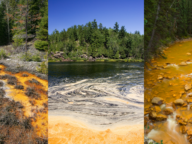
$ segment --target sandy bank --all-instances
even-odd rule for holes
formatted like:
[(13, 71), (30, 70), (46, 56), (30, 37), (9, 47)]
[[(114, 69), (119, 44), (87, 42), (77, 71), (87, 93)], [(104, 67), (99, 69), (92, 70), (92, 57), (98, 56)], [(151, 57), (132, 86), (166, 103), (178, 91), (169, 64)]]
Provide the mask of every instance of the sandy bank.
[(49, 140), (49, 144), (55, 143), (60, 144), (69, 144), (67, 143), (76, 144), (81, 144), (79, 143), (86, 144), (84, 143), (91, 144), (97, 144), (95, 143), (103, 144), (101, 143), (110, 144), (130, 144), (143, 144), (144, 142), (144, 127), (142, 124), (130, 125), (115, 125), (108, 129), (96, 128), (92, 126), (91, 125), (73, 118), (64, 116), (50, 116), (49, 114), (49, 118), (48, 130), (49, 128), (48, 134)]

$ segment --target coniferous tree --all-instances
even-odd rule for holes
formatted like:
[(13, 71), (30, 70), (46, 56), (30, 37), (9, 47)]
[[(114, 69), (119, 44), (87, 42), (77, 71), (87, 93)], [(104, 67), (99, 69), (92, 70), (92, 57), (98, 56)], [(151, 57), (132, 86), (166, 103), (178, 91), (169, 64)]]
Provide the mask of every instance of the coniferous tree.
[[(91, 56), (95, 58), (102, 57), (119, 59), (120, 58), (124, 59), (130, 57), (141, 59), (143, 55), (144, 54), (136, 54), (139, 53), (143, 53), (143, 36), (137, 31), (133, 34), (131, 34), (127, 33), (124, 26), (121, 29), (117, 34), (113, 29), (104, 27), (100, 22), (99, 27), (98, 29), (97, 27), (97, 23), (95, 19), (93, 22), (89, 22), (85, 25), (80, 25), (71, 27), (66, 30), (59, 32), (56, 30), (50, 35), (49, 36), (49, 52), (63, 51), (65, 54), (65, 58), (77, 58), (81, 56), (82, 54), (86, 54), (87, 56)], [(118, 25), (117, 21), (115, 25)]]
[(114, 32), (118, 33), (119, 31), (119, 25), (116, 21), (114, 28)]

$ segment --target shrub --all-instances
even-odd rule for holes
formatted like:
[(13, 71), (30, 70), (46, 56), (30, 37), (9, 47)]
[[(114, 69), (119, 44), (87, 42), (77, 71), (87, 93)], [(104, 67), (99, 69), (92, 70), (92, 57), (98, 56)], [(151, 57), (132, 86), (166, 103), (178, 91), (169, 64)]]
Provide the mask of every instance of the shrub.
[(7, 57), (7, 56), (4, 49), (1, 49), (0, 52), (0, 59), (3, 59)]
[(36, 43), (34, 44), (36, 49), (41, 50), (39, 51), (44, 51), (48, 50), (48, 43), (49, 42), (45, 41), (38, 40), (34, 42)]
[(40, 85), (42, 84), (38, 81), (34, 79), (28, 81), (31, 83), (35, 83), (36, 85)]
[(25, 95), (26, 95), (31, 98), (37, 99), (41, 98), (40, 97), (38, 93), (37, 94), (34, 88), (30, 87), (29, 86), (26, 90)]
[(28, 77), (28, 75), (26, 74), (22, 74), (22, 77)]
[(24, 41), (24, 39), (20, 38), (19, 39), (16, 35), (13, 39), (14, 41), (13, 45), (14, 47), (18, 47), (22, 45)]
[(37, 62), (41, 62), (41, 59), (39, 55), (38, 54), (33, 56), (32, 55), (32, 60)]
[(3, 85), (3, 82), (1, 80), (0, 82), (0, 87), (4, 86)]
[(13, 88), (18, 89), (24, 89), (24, 86), (22, 85), (17, 85)]
[(1, 88), (0, 89), (0, 97), (4, 97), (5, 93), (5, 90)]
[(41, 58), (40, 58), (39, 54), (35, 55), (32, 56), (30, 53), (24, 53), (21, 57), (22, 60), (25, 61), (30, 61), (41, 62)]
[(48, 67), (46, 63), (47, 62), (43, 62), (39, 65), (40, 66), (36, 68), (38, 72), (45, 74), (48, 74)]

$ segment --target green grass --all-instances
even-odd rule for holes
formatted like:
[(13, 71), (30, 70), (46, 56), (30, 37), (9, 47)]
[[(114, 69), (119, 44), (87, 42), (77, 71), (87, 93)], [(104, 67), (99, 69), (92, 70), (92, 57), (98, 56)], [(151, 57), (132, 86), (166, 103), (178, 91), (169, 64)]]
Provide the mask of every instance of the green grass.
[(0, 59), (3, 59), (7, 57), (6, 53), (4, 49), (1, 49), (0, 52)]
[[(142, 62), (145, 60), (139, 59), (96, 59), (95, 62)], [(70, 60), (73, 60), (73, 62), (89, 62), (89, 60), (81, 58), (74, 58)], [(49, 59), (48, 62), (60, 62), (60, 60), (58, 59)]]

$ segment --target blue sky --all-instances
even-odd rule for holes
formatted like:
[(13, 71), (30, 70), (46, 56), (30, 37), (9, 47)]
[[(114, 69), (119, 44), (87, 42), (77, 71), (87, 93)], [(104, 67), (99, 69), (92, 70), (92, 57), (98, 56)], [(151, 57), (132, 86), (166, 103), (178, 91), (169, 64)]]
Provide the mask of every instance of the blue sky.
[(49, 22), (48, 28), (49, 32), (50, 35), (56, 28), (58, 31), (66, 30), (70, 27), (76, 25), (84, 25), (90, 21), (92, 21), (96, 19), (98, 26), (101, 22), (105, 27), (109, 28), (109, 27), (113, 28), (116, 21), (117, 22), (119, 23), (119, 27), (124, 26), (125, 26), (127, 32), (129, 32), (133, 33), (137, 30), (138, 32), (139, 30), (141, 34), (144, 34), (144, 0), (49, 0), (49, 8), (48, 6), (49, 14), (48, 12), (49, 20), (48, 18)]

